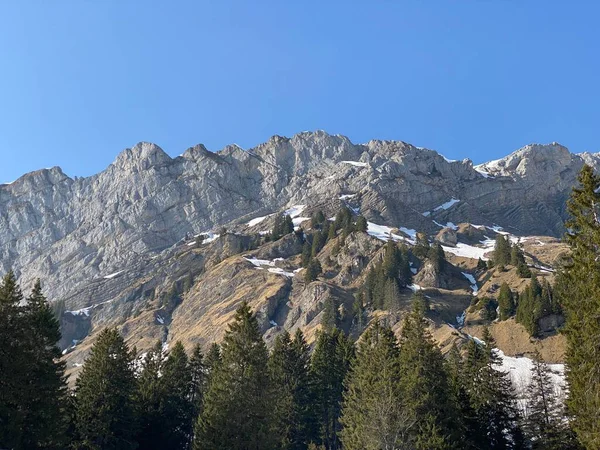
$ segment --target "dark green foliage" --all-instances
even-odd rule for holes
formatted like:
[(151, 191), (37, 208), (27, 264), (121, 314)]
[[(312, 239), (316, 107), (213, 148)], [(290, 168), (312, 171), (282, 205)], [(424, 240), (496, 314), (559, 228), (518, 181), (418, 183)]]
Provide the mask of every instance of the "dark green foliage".
[(305, 449), (310, 441), (315, 438), (314, 421), (311, 405), (312, 399), (312, 388), (309, 374), (310, 362), (310, 351), (302, 333), (299, 329), (292, 340), (286, 331), (277, 337), (269, 361), (269, 371), (271, 382), (276, 393), (273, 406), (273, 432), (276, 436), (276, 448), (284, 450), (298, 450)]
[(317, 225), (323, 224), (327, 221), (326, 220), (325, 216), (322, 210), (318, 210), (311, 218), (311, 223), (314, 228)]
[(340, 448), (339, 434), (341, 427), (339, 420), (344, 389), (343, 383), (353, 356), (353, 346), (339, 329), (335, 328), (331, 332), (324, 331), (319, 334), (311, 360), (311, 375), (314, 385), (314, 397), (313, 408), (316, 414), (317, 444), (323, 444), (327, 450), (336, 450)]
[(600, 359), (600, 257), (600, 224), (598, 219), (600, 200), (600, 178), (589, 165), (584, 165), (578, 178), (579, 186), (573, 190), (567, 205), (571, 218), (566, 225), (568, 231), (565, 238), (571, 249), (572, 257), (559, 276), (559, 289), (560, 302), (564, 309), (566, 320), (564, 331), (567, 339), (567, 377), (570, 393), (567, 403), (568, 409), (573, 418), (572, 425), (580, 442), (589, 449), (600, 449), (600, 421), (597, 414), (600, 409), (600, 371), (597, 366)]
[(478, 344), (474, 341), (470, 341), (467, 345), (467, 355), (464, 363), (463, 382), (470, 406), (474, 413), (474, 419), (471, 423), (478, 426), (470, 432), (477, 448), (508, 449), (517, 449), (522, 448), (522, 436), (521, 431), (518, 427), (518, 419), (513, 388), (508, 374), (497, 369), (500, 364), (500, 359), (496, 350), (494, 341), (486, 327), (483, 337), (485, 344)]
[(528, 266), (524, 263), (519, 263), (517, 266), (517, 275), (521, 278), (531, 278), (532, 274), (532, 273)]
[(288, 234), (294, 231), (293, 221), (289, 215), (282, 216), (280, 215), (276, 215), (273, 226), (271, 234), (271, 240), (275, 241)]
[(268, 355), (266, 347), (261, 335), (256, 317), (251, 311), (248, 305), (245, 301), (236, 312), (234, 320), (230, 325), (223, 341), (221, 361), (214, 368), (204, 400), (204, 407), (196, 427), (194, 449), (224, 450), (273, 448), (275, 437), (271, 431), (272, 417), (271, 405), (273, 394), (267, 367)]
[(195, 242), (197, 246), (201, 246), (205, 239), (205, 235), (204, 234), (200, 234), (195, 238)]
[(523, 252), (519, 244), (518, 243), (514, 243), (511, 248), (510, 263), (512, 266), (516, 267), (520, 264), (525, 264), (525, 260)]
[(487, 263), (480, 258), (479, 257), (476, 269), (479, 273), (488, 269)]
[(400, 294), (400, 289), (405, 287), (412, 282), (412, 273), (410, 269), (409, 256), (408, 249), (404, 246), (399, 247), (391, 240), (386, 243), (385, 248), (383, 261), (375, 265), (370, 268), (363, 288), (365, 304), (370, 304), (376, 309), (384, 309), (397, 310), (399, 306)]
[(433, 265), (435, 271), (439, 273), (443, 271), (446, 263), (445, 254), (440, 244), (436, 242), (430, 249), (428, 253), (428, 258)]
[[(207, 382), (207, 366), (200, 346), (198, 343), (194, 348), (189, 361), (190, 379), (190, 404), (192, 409), (191, 416), (193, 420), (202, 412), (204, 394), (206, 390)], [(188, 439), (188, 443), (190, 443), (192, 439)]]
[(0, 445), (5, 448), (26, 449), (60, 449), (65, 446), (68, 416), (68, 399), (64, 374), (65, 364), (57, 361), (61, 353), (56, 345), (60, 338), (59, 324), (54, 312), (43, 295), (39, 280), (35, 285), (26, 305), (21, 304), (23, 297), (12, 270), (3, 279), (0, 285)]
[(302, 248), (301, 261), (302, 267), (306, 268), (309, 264), (311, 259), (311, 248), (312, 250), (311, 244), (307, 241), (305, 241)]
[(321, 231), (317, 231), (312, 235), (312, 240), (311, 257), (316, 257), (326, 243), (326, 236), (328, 236)]
[(531, 382), (527, 390), (527, 416), (524, 422), (524, 427), (528, 438), (532, 443), (532, 448), (542, 450), (558, 450), (574, 448), (573, 434), (568, 425), (563, 419), (565, 414), (563, 406), (558, 398), (551, 380), (549, 368), (541, 359), (540, 354), (536, 351), (531, 372)]
[(510, 288), (506, 282), (501, 285), (500, 290), (498, 296), (499, 318), (502, 321), (507, 319), (513, 315), (515, 310), (515, 306), (512, 292)]
[(479, 302), (483, 311), (483, 318), (487, 320), (492, 321), (497, 318), (497, 311), (498, 303), (494, 299), (490, 298), (482, 298)]
[(329, 331), (339, 326), (340, 320), (339, 306), (334, 298), (328, 296), (324, 303), (323, 310), (323, 314), (321, 322), (323, 329)]
[(327, 241), (329, 241), (336, 238), (336, 229), (334, 225), (330, 223), (328, 227), (327, 236)]
[(137, 419), (134, 403), (136, 392), (136, 382), (133, 371), (133, 355), (116, 329), (108, 328), (101, 332), (88, 357), (76, 384), (76, 426), (80, 447), (88, 449), (116, 450), (137, 448), (135, 437), (137, 429)]
[(511, 260), (511, 246), (509, 240), (501, 234), (497, 234), (493, 256), (493, 261), (495, 266), (500, 267), (510, 264)]
[(355, 295), (355, 298), (352, 311), (353, 323), (358, 329), (360, 332), (366, 324), (367, 319), (365, 309), (365, 300), (364, 302), (365, 293), (364, 288)]
[(545, 279), (541, 285), (534, 274), (532, 274), (530, 285), (524, 291), (520, 296), (516, 312), (516, 318), (517, 322), (522, 324), (532, 336), (536, 336), (539, 331), (539, 320), (551, 314), (557, 314), (561, 313), (561, 309), (551, 287)]
[(427, 330), (427, 324), (424, 318), (422, 302), (415, 300), (413, 310), (405, 320), (400, 341), (400, 364), (402, 368), (402, 373), (400, 385), (403, 398), (403, 414), (406, 414), (406, 423), (414, 423), (409, 432), (409, 436), (412, 448), (421, 449), (450, 448), (456, 445), (458, 436), (457, 432), (461, 427), (456, 404), (451, 392), (442, 354)]
[(416, 236), (416, 242), (412, 250), (413, 255), (420, 259), (424, 259), (428, 256), (430, 249), (430, 245), (426, 234), (419, 232)]
[(399, 349), (394, 334), (391, 329), (376, 323), (364, 334), (358, 347), (355, 362), (346, 382), (347, 390), (344, 397), (341, 422), (344, 426), (340, 436), (346, 450), (372, 450), (400, 448), (408, 439), (409, 430), (415, 424), (403, 406), (400, 380), (402, 371), (400, 366)]
[(361, 232), (366, 232), (368, 228), (368, 224), (366, 219), (363, 215), (359, 215), (356, 220), (355, 229), (356, 231)]
[(343, 205), (336, 215), (334, 223), (335, 230), (342, 230), (346, 236), (348, 234), (353, 230), (352, 214), (351, 210)]
[(206, 373), (206, 385), (208, 385), (212, 376), (216, 371), (222, 360), (221, 353), (221, 348), (219, 344), (213, 343), (209, 348), (209, 349), (204, 360), (204, 364)]
[(309, 283), (316, 280), (319, 274), (321, 274), (322, 270), (321, 264), (317, 258), (314, 258), (310, 260), (308, 267), (305, 270), (304, 277), (305, 283)]

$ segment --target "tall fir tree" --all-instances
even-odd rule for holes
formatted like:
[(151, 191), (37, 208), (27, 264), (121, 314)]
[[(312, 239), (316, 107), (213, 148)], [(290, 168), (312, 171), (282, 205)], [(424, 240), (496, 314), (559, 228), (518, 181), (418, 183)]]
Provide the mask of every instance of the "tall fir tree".
[(508, 373), (499, 370), (501, 363), (500, 358), (495, 347), (495, 342), (486, 327), (483, 337), (484, 343), (479, 344), (472, 339), (467, 345), (467, 355), (465, 363), (465, 370), (464, 383), (471, 407), (475, 412), (476, 421), (479, 426), (477, 430), (473, 430), (475, 441), (484, 448), (497, 449), (519, 449), (524, 447), (522, 432), (518, 425), (519, 417), (516, 406), (514, 389)]
[(275, 438), (272, 432), (272, 390), (267, 367), (268, 357), (267, 349), (261, 335), (258, 323), (248, 304), (244, 302), (236, 312), (233, 322), (229, 326), (221, 347), (221, 360), (210, 376), (210, 382), (205, 396), (203, 412), (198, 421), (195, 435), (194, 450), (258, 450), (266, 448), (273, 448)]
[(501, 286), (498, 296), (499, 318), (501, 321), (506, 320), (513, 315), (515, 308), (513, 294), (510, 288), (505, 281)]
[(273, 404), (274, 413), (273, 432), (277, 437), (276, 448), (283, 450), (304, 450), (315, 437), (314, 422), (311, 405), (312, 399), (312, 390), (309, 373), (310, 363), (310, 351), (302, 333), (299, 329), (293, 339), (286, 331), (277, 337), (269, 361), (269, 371), (273, 388), (277, 393)]
[(313, 407), (315, 411), (317, 431), (317, 444), (322, 444), (326, 450), (339, 450), (340, 446), (339, 434), (341, 427), (339, 420), (341, 412), (341, 405), (344, 389), (343, 382), (348, 371), (353, 354), (353, 346), (342, 332), (336, 328), (329, 332), (324, 331), (319, 334), (311, 360), (311, 376), (314, 388), (314, 400)]
[(600, 443), (600, 371), (597, 366), (600, 359), (600, 272), (600, 176), (596, 175), (590, 166), (584, 165), (578, 177), (578, 186), (574, 188), (567, 206), (571, 218), (566, 224), (567, 232), (565, 239), (570, 246), (572, 255), (562, 274), (559, 294), (566, 318), (564, 330), (567, 341), (566, 363), (569, 394), (567, 401), (568, 410), (572, 417), (572, 425), (581, 443), (588, 449), (600, 449)]
[(364, 334), (359, 344), (353, 366), (346, 383), (341, 421), (344, 427), (340, 436), (345, 450), (371, 450), (403, 448), (408, 439), (409, 430), (414, 426), (414, 419), (408, 415), (402, 403), (402, 396), (400, 388), (401, 371), (398, 344), (391, 329), (375, 323)]
[(417, 297), (413, 302), (413, 310), (404, 321), (400, 343), (400, 362), (402, 371), (401, 386), (403, 401), (403, 406), (408, 416), (416, 424), (411, 429), (410, 440), (409, 444), (418, 449), (454, 448), (457, 444), (458, 432), (460, 428), (457, 405), (451, 391), (443, 357), (428, 331), (422, 301)]
[(511, 250), (510, 241), (501, 234), (499, 232), (496, 238), (493, 256), (493, 261), (495, 266), (500, 267), (510, 264), (511, 260)]
[(0, 374), (0, 446), (8, 448), (23, 449), (58, 449), (66, 447), (66, 434), (68, 423), (68, 398), (64, 362), (59, 361), (61, 353), (57, 346), (60, 336), (58, 320), (43, 294), (39, 280), (35, 284), (31, 294), (23, 305), (23, 296), (13, 272), (9, 272), (0, 283)]
[(321, 318), (321, 323), (324, 330), (329, 331), (340, 326), (340, 319), (339, 306), (336, 300), (332, 297), (328, 297), (324, 302), (322, 320)]
[(133, 369), (133, 355), (116, 328), (107, 328), (100, 333), (76, 383), (76, 404), (75, 417), (79, 448), (98, 450), (123, 450), (138, 448), (135, 438), (138, 425), (134, 400), (136, 393), (136, 382)]
[(564, 408), (556, 393), (547, 364), (542, 361), (540, 354), (536, 350), (531, 371), (531, 381), (526, 391), (527, 405), (527, 415), (524, 421), (524, 427), (533, 450), (564, 450), (577, 448), (573, 435), (568, 422), (564, 420), (565, 413)]

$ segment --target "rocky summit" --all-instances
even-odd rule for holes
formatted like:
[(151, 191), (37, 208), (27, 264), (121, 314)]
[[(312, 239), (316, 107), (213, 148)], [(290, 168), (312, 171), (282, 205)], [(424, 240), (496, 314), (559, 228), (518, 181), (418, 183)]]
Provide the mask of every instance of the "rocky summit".
[[(456, 267), (474, 268), (464, 261), (486, 254), (482, 243), (500, 230), (517, 237), (541, 236), (560, 237), (564, 230), (565, 203), (584, 162), (599, 168), (599, 154), (573, 154), (558, 143), (527, 146), (502, 159), (475, 166), (470, 160), (450, 161), (437, 152), (398, 141), (373, 140), (364, 144), (353, 144), (347, 137), (319, 132), (302, 132), (290, 138), (277, 136), (249, 150), (232, 145), (214, 153), (199, 144), (173, 159), (155, 144), (143, 142), (123, 151), (105, 171), (87, 178), (70, 178), (58, 167), (29, 173), (10, 184), (0, 185), (0, 273), (13, 269), (25, 290), (38, 278), (43, 279), (45, 292), (52, 301), (64, 301), (62, 347), (69, 350), (75, 366), (81, 363), (95, 332), (109, 324), (116, 325), (140, 350), (151, 346), (157, 339), (207, 343), (220, 338), (232, 313), (242, 300), (248, 300), (258, 311), (266, 338), (280, 327), (314, 329), (325, 298), (335, 296), (342, 304), (351, 307), (353, 290), (366, 267), (388, 237), (394, 234), (410, 244), (418, 230), (440, 241), (449, 256), (460, 259)], [(331, 218), (343, 204), (369, 221), (369, 234), (350, 237), (343, 252), (333, 253), (329, 243), (323, 250), (323, 265), (331, 271), (325, 279), (306, 286), (298, 280), (302, 244), (293, 233), (274, 243), (261, 241), (277, 214), (288, 212), (296, 226), (308, 227), (308, 217), (319, 209)], [(458, 300), (444, 304), (449, 318), (469, 306), (470, 286), (459, 270), (451, 271), (442, 279), (436, 279), (426, 264), (417, 278), (442, 292), (462, 289)], [(542, 260), (532, 253), (530, 263), (539, 265)]]

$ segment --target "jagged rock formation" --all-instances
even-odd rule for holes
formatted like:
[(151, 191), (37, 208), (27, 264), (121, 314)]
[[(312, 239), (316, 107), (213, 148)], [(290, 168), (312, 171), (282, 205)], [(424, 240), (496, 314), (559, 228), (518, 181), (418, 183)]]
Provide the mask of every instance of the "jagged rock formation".
[[(474, 167), (470, 160), (449, 161), (436, 152), (402, 142), (373, 140), (365, 144), (353, 144), (348, 138), (319, 131), (301, 133), (289, 138), (277, 136), (247, 152), (234, 144), (214, 153), (199, 144), (173, 159), (155, 144), (141, 143), (122, 152), (106, 170), (89, 178), (70, 178), (58, 167), (32, 172), (10, 184), (0, 185), (0, 273), (13, 267), (26, 290), (39, 276), (50, 298), (65, 300), (67, 309), (74, 312), (65, 324), (70, 341), (109, 323), (123, 325), (123, 332), (142, 347), (153, 338), (165, 339), (170, 332), (183, 338), (191, 323), (208, 328), (224, 324), (237, 301), (246, 298), (261, 310), (263, 331), (269, 332), (274, 322), (289, 329), (312, 322), (322, 300), (318, 285), (305, 291), (293, 288), (301, 281), (266, 271), (257, 282), (258, 269), (236, 254), (254, 249), (256, 240), (248, 234), (268, 230), (273, 215), (295, 205), (306, 205), (303, 216), (321, 207), (330, 217), (343, 202), (373, 222), (395, 228), (422, 230), (432, 235), (459, 222), (501, 226), (515, 235), (559, 235), (563, 232), (564, 203), (584, 161), (598, 168), (599, 154), (574, 155), (558, 144), (526, 146), (506, 158)], [(342, 269), (321, 289), (350, 308), (352, 299), (340, 286), (352, 287), (378, 246), (371, 237), (350, 238), (346, 252), (325, 257)], [(264, 260), (286, 259), (289, 271), (299, 267), (299, 261), (288, 261), (300, 252), (302, 243), (289, 236), (280, 241), (262, 246), (251, 255)], [(487, 234), (468, 224), (456, 230), (445, 230), (438, 238), (446, 245), (483, 239)], [(211, 242), (198, 249), (193, 236), (208, 231)], [(202, 333), (204, 340), (217, 338), (222, 329)], [(164, 300), (158, 311), (147, 304), (159, 298)], [(217, 239), (221, 226), (231, 231)], [(219, 278), (228, 280), (227, 285), (218, 285)], [(183, 288), (186, 283), (194, 286), (190, 292)], [(246, 288), (245, 298), (238, 293)]]

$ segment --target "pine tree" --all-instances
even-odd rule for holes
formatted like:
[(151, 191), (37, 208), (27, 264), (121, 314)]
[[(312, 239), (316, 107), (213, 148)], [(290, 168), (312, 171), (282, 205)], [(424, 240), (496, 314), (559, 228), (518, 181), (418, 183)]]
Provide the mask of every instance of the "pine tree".
[(304, 279), (307, 284), (311, 282), (316, 280), (318, 276), (322, 272), (322, 268), (320, 262), (317, 258), (313, 258), (310, 262), (308, 266), (305, 270)]
[(579, 184), (573, 191), (567, 205), (571, 218), (566, 225), (568, 232), (565, 238), (571, 249), (572, 255), (571, 262), (566, 266), (562, 275), (566, 281), (561, 284), (560, 296), (566, 318), (564, 330), (567, 340), (567, 351), (566, 358), (569, 393), (567, 404), (570, 413), (573, 417), (572, 424), (579, 440), (587, 449), (600, 449), (600, 421), (597, 416), (600, 409), (600, 373), (596, 362), (600, 360), (600, 319), (600, 259), (598, 255), (600, 251), (600, 222), (598, 217), (600, 201), (600, 176), (596, 175), (591, 167), (584, 165), (578, 178)]
[(161, 373), (164, 361), (164, 356), (162, 348), (162, 342), (159, 340), (152, 349), (147, 352), (142, 361), (140, 374), (137, 380), (138, 386), (136, 393), (136, 397), (137, 411), (139, 423), (139, 430), (136, 440), (141, 448), (151, 448), (155, 443), (158, 447), (164, 445), (165, 441), (164, 437), (165, 431), (163, 425), (163, 399), (166, 394), (164, 386), (161, 379)]
[(285, 215), (283, 225), (283, 235), (286, 235), (291, 233), (294, 232), (294, 225), (291, 216), (287, 215)]
[(428, 253), (428, 258), (432, 263), (435, 271), (439, 273), (443, 271), (446, 262), (445, 255), (443, 249), (439, 243), (435, 243), (430, 249)]
[(364, 299), (365, 295), (365, 290), (363, 287), (355, 296), (355, 300), (354, 300), (352, 313), (353, 317), (353, 324), (357, 326), (359, 333), (363, 329), (366, 323), (365, 308), (365, 303)]
[(339, 306), (334, 298), (328, 296), (324, 303), (323, 310), (323, 314), (321, 322), (323, 329), (329, 331), (340, 326), (340, 319)]
[(305, 241), (302, 248), (301, 261), (302, 267), (306, 268), (309, 264), (311, 259), (311, 250), (312, 248), (308, 241)]
[(316, 231), (313, 235), (312, 245), (311, 252), (311, 256), (312, 258), (316, 257), (326, 243), (326, 235), (324, 235), (322, 231)]
[(510, 243), (502, 234), (498, 234), (496, 238), (495, 246), (493, 255), (494, 265), (498, 267), (502, 267), (510, 263), (511, 259), (511, 250)]
[[(204, 395), (206, 390), (207, 382), (207, 365), (200, 346), (198, 343), (194, 348), (189, 362), (190, 372), (190, 392), (190, 402), (192, 410), (191, 417), (194, 419), (198, 417), (202, 411)], [(188, 442), (188, 449), (192, 442), (191, 436)]]
[(61, 353), (57, 346), (60, 337), (59, 324), (53, 310), (42, 293), (40, 281), (36, 283), (24, 306), (23, 297), (15, 276), (11, 270), (0, 283), (0, 375), (0, 446), (8, 448), (27, 449), (59, 449), (65, 447), (68, 416), (67, 406), (68, 402), (66, 382), (64, 374), (65, 364), (59, 361)]
[(412, 311), (404, 321), (400, 343), (400, 362), (402, 373), (400, 385), (403, 399), (403, 406), (408, 418), (416, 424), (411, 428), (410, 439), (411, 445), (418, 449), (448, 448), (456, 445), (457, 432), (460, 428), (457, 407), (451, 392), (442, 354), (427, 330), (423, 312), (422, 302), (415, 300)]
[(311, 362), (311, 376), (314, 388), (314, 398), (313, 407), (316, 413), (317, 439), (317, 444), (323, 444), (327, 450), (338, 450), (340, 447), (339, 434), (341, 427), (339, 420), (344, 389), (343, 385), (344, 379), (349, 369), (350, 362), (353, 356), (353, 346), (339, 329), (334, 329), (330, 332), (321, 332), (318, 336)]
[(572, 433), (564, 419), (564, 411), (555, 391), (550, 376), (549, 368), (541, 359), (539, 352), (535, 353), (533, 360), (533, 365), (531, 371), (531, 382), (527, 389), (527, 416), (525, 420), (525, 429), (533, 449), (558, 450), (573, 448), (573, 442)]
[(329, 241), (336, 238), (336, 229), (334, 225), (330, 223), (327, 233), (327, 241)]
[(311, 223), (314, 228), (316, 225), (323, 224), (326, 220), (325, 216), (322, 210), (318, 210), (311, 218)]
[(361, 339), (353, 366), (346, 383), (347, 389), (344, 398), (341, 421), (344, 427), (341, 433), (341, 439), (346, 450), (372, 450), (400, 448), (406, 440), (410, 429), (414, 423), (403, 408), (400, 387), (401, 371), (399, 357), (399, 350), (396, 339), (391, 329), (376, 323), (367, 330)]
[(276, 448), (284, 450), (296, 450), (305, 449), (314, 436), (311, 409), (312, 394), (309, 375), (309, 368), (310, 362), (309, 349), (300, 330), (298, 330), (293, 341), (287, 331), (277, 337), (269, 361), (269, 371), (273, 388), (276, 393), (273, 409), (274, 418), (273, 431), (277, 438)]
[(471, 407), (475, 412), (476, 421), (480, 427), (475, 438), (476, 442), (485, 443), (485, 448), (498, 449), (517, 449), (522, 448), (522, 435), (518, 423), (519, 418), (515, 403), (515, 396), (513, 387), (508, 374), (498, 369), (501, 363), (500, 358), (494, 347), (496, 343), (486, 327), (483, 337), (485, 344), (480, 345), (471, 340), (467, 346), (467, 357), (465, 363), (465, 388), (470, 400)]
[(512, 292), (510, 288), (505, 281), (501, 286), (498, 296), (499, 318), (501, 321), (506, 320), (513, 315), (515, 306)]
[(335, 219), (334, 224), (336, 230), (348, 230), (352, 225), (352, 213), (348, 207), (342, 206), (336, 215)]
[(363, 215), (359, 215), (356, 220), (355, 229), (359, 232), (367, 232), (368, 228), (368, 224), (366, 219)]
[(476, 269), (478, 272), (482, 272), (488, 269), (486, 262), (479, 258), (478, 261)]
[(262, 338), (256, 317), (245, 301), (236, 312), (234, 320), (230, 325), (222, 344), (221, 360), (210, 376), (210, 383), (204, 399), (204, 408), (196, 427), (194, 447), (197, 450), (256, 450), (274, 447), (274, 437), (271, 432), (272, 424), (271, 404), (273, 396), (267, 367), (268, 357), (266, 346)]
[(137, 428), (137, 421), (134, 402), (136, 386), (133, 369), (133, 355), (116, 329), (108, 327), (100, 333), (76, 383), (76, 427), (81, 447), (88, 449), (117, 450), (138, 448), (135, 438)]
[(416, 242), (412, 250), (413, 253), (417, 258), (422, 259), (426, 258), (428, 254), (430, 249), (430, 245), (426, 234), (421, 232), (416, 234)]

